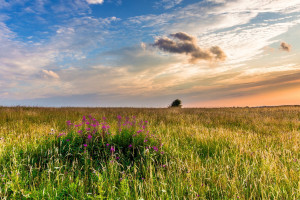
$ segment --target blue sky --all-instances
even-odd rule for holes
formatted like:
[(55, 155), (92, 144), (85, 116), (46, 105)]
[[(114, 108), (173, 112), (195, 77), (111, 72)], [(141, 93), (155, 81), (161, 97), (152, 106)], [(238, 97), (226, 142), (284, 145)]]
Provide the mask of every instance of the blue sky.
[(300, 60), (299, 56), (300, 50), (300, 1), (268, 0), (201, 0), (54, 0), (0, 0), (0, 105), (68, 106), (107, 106), (164, 107), (168, 105), (176, 98), (180, 98), (186, 107), (250, 106), (267, 105), (299, 104), (300, 100)]

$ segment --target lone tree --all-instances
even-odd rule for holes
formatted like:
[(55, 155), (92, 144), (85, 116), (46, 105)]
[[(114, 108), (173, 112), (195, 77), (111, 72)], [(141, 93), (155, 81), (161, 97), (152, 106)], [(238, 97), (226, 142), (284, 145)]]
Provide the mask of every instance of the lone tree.
[(181, 102), (181, 100), (177, 99), (175, 100), (174, 100), (170, 106), (171, 107), (177, 107), (181, 108), (182, 107)]

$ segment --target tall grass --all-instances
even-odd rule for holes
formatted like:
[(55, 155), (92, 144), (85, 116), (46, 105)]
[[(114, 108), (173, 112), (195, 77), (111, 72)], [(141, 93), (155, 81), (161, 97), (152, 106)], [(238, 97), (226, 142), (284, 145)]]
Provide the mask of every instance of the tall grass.
[[(0, 199), (300, 199), (300, 107), (288, 107), (256, 108), (175, 109), (100, 108), (64, 108), (0, 107), (0, 167)], [(100, 124), (92, 127), (82, 119), (84, 115), (90, 123), (92, 119)]]

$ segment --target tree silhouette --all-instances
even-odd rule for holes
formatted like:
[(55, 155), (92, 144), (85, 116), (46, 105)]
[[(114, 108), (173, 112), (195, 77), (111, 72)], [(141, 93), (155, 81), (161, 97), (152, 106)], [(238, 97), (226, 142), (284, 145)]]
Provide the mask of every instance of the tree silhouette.
[(181, 104), (181, 100), (177, 99), (173, 101), (170, 107), (181, 107), (182, 105)]

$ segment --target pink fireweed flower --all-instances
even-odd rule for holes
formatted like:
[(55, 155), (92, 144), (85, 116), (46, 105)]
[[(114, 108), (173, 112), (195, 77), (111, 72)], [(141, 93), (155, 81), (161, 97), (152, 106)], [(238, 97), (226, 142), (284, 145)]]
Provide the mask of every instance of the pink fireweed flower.
[(115, 152), (115, 147), (113, 145), (110, 149), (111, 152)]
[(144, 130), (138, 130), (137, 132), (138, 134), (142, 132)]
[(71, 140), (69, 139), (66, 140), (67, 142)]
[(91, 140), (92, 138), (92, 136), (90, 135), (88, 135), (88, 140)]
[(102, 117), (102, 120), (105, 121), (106, 121), (107, 118), (106, 117)]
[(82, 130), (79, 130), (78, 133), (82, 133)]
[(70, 120), (69, 120), (66, 122), (68, 126), (74, 125), (73, 124), (73, 122), (72, 124)]
[(84, 115), (82, 121), (83, 122), (85, 122), (86, 121), (86, 117)]
[(86, 122), (86, 125), (89, 125), (90, 123), (91, 122)]
[(64, 135), (65, 135), (65, 133), (61, 133), (56, 137), (60, 137)]
[(121, 157), (116, 157), (116, 160), (119, 160), (120, 158)]
[(106, 146), (107, 146), (111, 145), (107, 143)]
[(90, 128), (86, 128), (86, 131), (90, 131)]
[(75, 127), (79, 127), (82, 126), (82, 123), (81, 123), (77, 125), (75, 125)]
[(82, 145), (85, 147), (87, 147), (87, 144)]
[(147, 140), (145, 138), (144, 143), (145, 143), (149, 140)]
[(127, 147), (131, 148), (132, 146), (132, 144), (131, 144)]
[(154, 149), (152, 150), (158, 151), (158, 148), (155, 146), (151, 147)]

